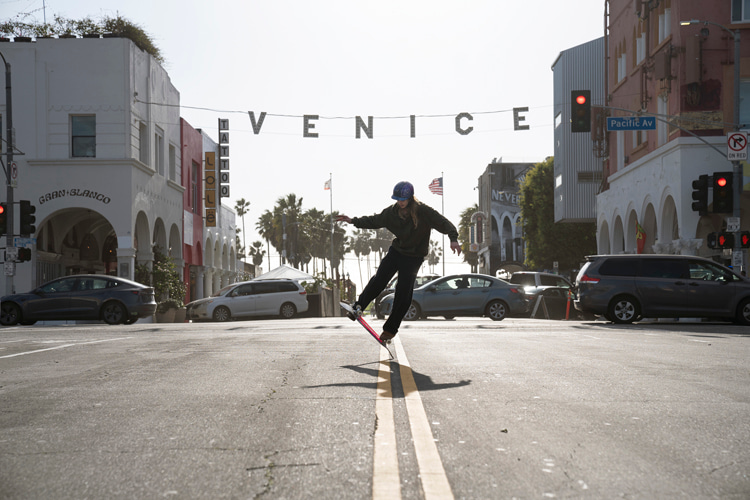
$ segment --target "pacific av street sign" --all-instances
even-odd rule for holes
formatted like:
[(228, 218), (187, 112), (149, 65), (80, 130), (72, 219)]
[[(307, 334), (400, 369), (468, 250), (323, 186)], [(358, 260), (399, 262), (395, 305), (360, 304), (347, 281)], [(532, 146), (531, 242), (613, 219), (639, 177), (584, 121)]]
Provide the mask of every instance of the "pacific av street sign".
[(622, 131), (645, 130), (656, 130), (656, 117), (607, 117), (607, 131)]

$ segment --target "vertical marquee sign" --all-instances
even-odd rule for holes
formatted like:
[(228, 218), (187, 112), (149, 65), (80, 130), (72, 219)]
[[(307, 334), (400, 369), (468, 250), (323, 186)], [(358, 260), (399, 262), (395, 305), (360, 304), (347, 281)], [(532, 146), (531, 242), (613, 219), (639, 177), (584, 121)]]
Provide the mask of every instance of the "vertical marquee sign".
[(216, 189), (216, 152), (205, 152), (205, 187), (204, 191), (205, 195), (205, 200), (206, 218), (205, 223), (206, 227), (216, 227), (216, 209), (217, 205), (216, 198), (217, 194)]
[(230, 196), (229, 179), (229, 120), (219, 118), (218, 122), (219, 124), (219, 162), (220, 168), (218, 173), (219, 175), (219, 198), (227, 198)]

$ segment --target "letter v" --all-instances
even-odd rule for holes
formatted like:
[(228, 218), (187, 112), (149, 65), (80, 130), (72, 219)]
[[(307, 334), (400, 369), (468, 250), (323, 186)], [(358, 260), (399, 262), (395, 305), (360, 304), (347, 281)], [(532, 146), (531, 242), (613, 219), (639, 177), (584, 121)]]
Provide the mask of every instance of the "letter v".
[(259, 120), (256, 123), (255, 115), (253, 111), (248, 111), (252, 127), (255, 135), (259, 134), (267, 112), (261, 112)]

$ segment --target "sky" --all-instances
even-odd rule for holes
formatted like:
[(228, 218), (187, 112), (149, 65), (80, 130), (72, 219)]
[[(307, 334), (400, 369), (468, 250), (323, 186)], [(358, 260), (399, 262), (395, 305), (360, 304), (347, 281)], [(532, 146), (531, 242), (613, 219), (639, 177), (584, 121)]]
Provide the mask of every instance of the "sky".
[[(56, 15), (75, 19), (122, 15), (148, 32), (166, 60), (164, 66), (180, 95), (182, 117), (218, 140), (218, 118), (230, 119), (230, 197), (221, 201), (232, 208), (240, 197), (252, 203), (245, 218), (246, 242), (261, 240), (254, 228), (259, 216), (289, 194), (302, 198), (302, 209), (332, 210), (352, 216), (375, 214), (390, 204), (393, 186), (402, 179), (414, 183), (417, 198), (440, 211), (457, 226), (462, 211), (478, 202), (477, 179), (495, 157), (505, 162), (539, 162), (553, 155), (553, 64), (560, 52), (604, 35), (604, 0), (559, 1), (459, 0), (224, 0), (220, 2), (187, 0), (0, 0), (0, 18), (42, 22)], [(355, 136), (355, 116), (373, 117), (372, 138)], [(446, 274), (470, 271), (460, 257), (446, 256)], [(528, 130), (514, 131), (513, 108), (522, 108)], [(442, 174), (444, 181), (444, 197), (431, 193), (427, 185)], [(258, 134), (254, 132), (248, 112), (267, 114)], [(303, 137), (304, 115), (318, 115), (309, 131), (318, 137)], [(474, 130), (464, 136), (456, 132), (456, 116), (468, 112), (474, 120), (461, 119), (461, 128)], [(359, 274), (355, 260), (345, 262), (352, 277)], [(415, 114), (416, 136), (410, 137), (410, 116)], [(280, 263), (272, 248), (271, 269)], [(330, 176), (333, 190), (323, 189)], [(433, 240), (442, 241), (439, 233), (433, 232)]]

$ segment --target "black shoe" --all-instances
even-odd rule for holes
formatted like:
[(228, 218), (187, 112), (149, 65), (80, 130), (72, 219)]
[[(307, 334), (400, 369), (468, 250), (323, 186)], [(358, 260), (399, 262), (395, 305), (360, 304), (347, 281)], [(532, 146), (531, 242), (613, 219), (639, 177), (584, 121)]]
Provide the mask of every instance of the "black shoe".
[(358, 317), (362, 316), (362, 310), (360, 305), (356, 303), (354, 303), (349, 307), (353, 310), (351, 311), (347, 310), (347, 315), (352, 321), (356, 321)]
[(392, 339), (396, 336), (396, 334), (390, 332), (384, 331), (380, 334), (380, 338), (382, 342), (386, 343), (390, 343)]

